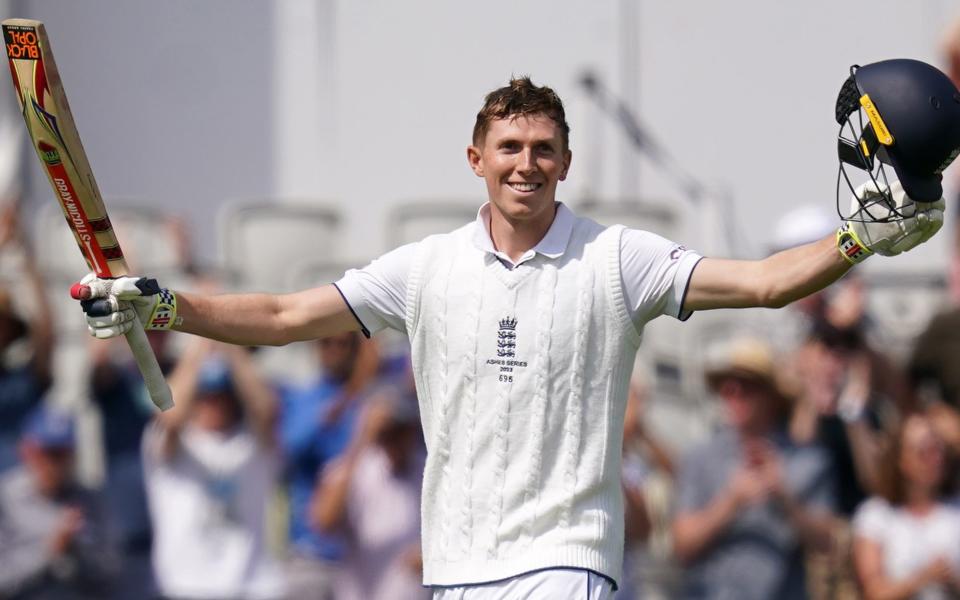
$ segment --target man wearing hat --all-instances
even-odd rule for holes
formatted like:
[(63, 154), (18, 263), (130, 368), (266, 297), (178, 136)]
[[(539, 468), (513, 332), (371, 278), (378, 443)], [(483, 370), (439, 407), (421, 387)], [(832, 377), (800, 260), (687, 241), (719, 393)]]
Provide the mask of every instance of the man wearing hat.
[(706, 371), (707, 387), (721, 399), (725, 425), (708, 440), (685, 457), (677, 476), (677, 511), (673, 524), (675, 552), (687, 570), (682, 598), (799, 599), (806, 597), (802, 553), (803, 546), (820, 547), (829, 542), (833, 502), (829, 463), (825, 453), (817, 446), (793, 446), (784, 432), (789, 393), (778, 376), (769, 346), (759, 340), (741, 340), (733, 343), (721, 361)]
[(26, 600), (35, 599), (107, 598), (111, 582), (117, 574), (118, 558), (109, 540), (105, 514), (97, 496), (77, 483), (73, 475), (75, 436), (73, 419), (70, 415), (42, 405), (27, 417), (19, 445), (21, 465), (8, 471), (0, 480), (0, 597), (13, 597)]

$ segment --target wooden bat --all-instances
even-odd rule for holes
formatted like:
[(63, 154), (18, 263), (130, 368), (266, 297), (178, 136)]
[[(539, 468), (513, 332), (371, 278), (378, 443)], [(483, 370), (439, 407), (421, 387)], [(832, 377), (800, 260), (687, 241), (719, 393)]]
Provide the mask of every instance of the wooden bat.
[[(113, 278), (129, 274), (128, 267), (113, 230), (72, 116), (43, 23), (35, 20), (21, 19), (5, 19), (1, 24), (12, 77), (28, 132), (68, 223), (90, 269), (100, 278)], [(164, 379), (142, 326), (136, 321), (126, 336), (152, 400), (163, 411), (173, 406), (171, 393)]]

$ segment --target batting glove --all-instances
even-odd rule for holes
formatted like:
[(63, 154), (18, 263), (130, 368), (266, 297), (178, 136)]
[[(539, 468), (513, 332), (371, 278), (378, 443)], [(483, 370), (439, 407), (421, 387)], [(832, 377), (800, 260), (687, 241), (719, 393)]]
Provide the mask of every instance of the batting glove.
[[(916, 203), (906, 195), (899, 181), (894, 181), (890, 187), (894, 208), (889, 207), (885, 202), (870, 203), (882, 195), (871, 181), (857, 188), (851, 202), (851, 218), (837, 231), (837, 245), (842, 256), (852, 264), (858, 263), (875, 253), (885, 256), (893, 256), (909, 250), (931, 238), (942, 227), (945, 204), (943, 197), (934, 202)], [(861, 202), (870, 204), (865, 209)]]
[(132, 328), (137, 319), (148, 330), (169, 330), (177, 321), (177, 302), (175, 293), (159, 286), (156, 280), (143, 277), (121, 277), (114, 279), (99, 279), (91, 272), (71, 288), (71, 295), (80, 301), (85, 314), (89, 332), (92, 336), (103, 339), (121, 336)]

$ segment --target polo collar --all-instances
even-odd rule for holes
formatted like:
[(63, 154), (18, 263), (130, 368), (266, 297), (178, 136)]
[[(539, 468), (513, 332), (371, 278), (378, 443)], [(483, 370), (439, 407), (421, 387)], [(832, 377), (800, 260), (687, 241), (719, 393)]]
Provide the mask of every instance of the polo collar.
[(545, 236), (531, 249), (524, 253), (516, 264), (504, 253), (497, 250), (494, 246), (489, 228), (490, 220), (490, 201), (481, 206), (478, 212), (476, 221), (477, 225), (474, 230), (473, 241), (475, 247), (484, 252), (492, 254), (509, 265), (516, 266), (531, 259), (537, 254), (553, 259), (562, 256), (566, 250), (572, 233), (575, 217), (571, 210), (561, 202), (557, 202), (555, 217)]

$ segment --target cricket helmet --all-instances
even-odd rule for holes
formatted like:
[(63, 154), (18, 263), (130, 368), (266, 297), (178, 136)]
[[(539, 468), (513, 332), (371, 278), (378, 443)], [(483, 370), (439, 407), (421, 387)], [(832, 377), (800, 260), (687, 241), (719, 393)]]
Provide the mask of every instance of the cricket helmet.
[[(942, 197), (942, 172), (960, 153), (960, 92), (946, 75), (931, 65), (913, 59), (892, 59), (861, 66), (854, 65), (838, 96), (835, 110), (840, 129), (838, 140), (838, 153), (840, 164), (837, 186), (838, 211), (843, 218), (852, 218), (840, 210), (841, 178), (853, 192), (857, 184), (850, 179), (849, 166), (866, 172), (876, 189), (888, 191), (867, 202), (861, 201), (863, 220), (870, 220), (869, 204), (884, 202), (892, 209), (894, 205), (889, 192), (892, 176), (888, 176), (885, 166), (891, 166), (908, 197), (918, 202), (934, 202)], [(904, 218), (897, 211), (885, 220)]]

